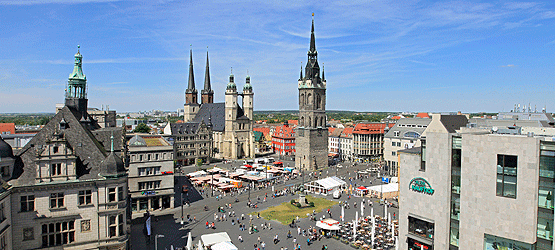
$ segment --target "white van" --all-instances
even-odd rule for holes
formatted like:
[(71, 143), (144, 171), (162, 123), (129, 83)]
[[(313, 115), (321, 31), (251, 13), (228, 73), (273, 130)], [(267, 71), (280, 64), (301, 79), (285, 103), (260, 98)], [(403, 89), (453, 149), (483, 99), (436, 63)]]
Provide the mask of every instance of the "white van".
[(337, 189), (333, 191), (333, 198), (335, 199), (339, 199), (341, 196), (341, 191), (338, 189)]

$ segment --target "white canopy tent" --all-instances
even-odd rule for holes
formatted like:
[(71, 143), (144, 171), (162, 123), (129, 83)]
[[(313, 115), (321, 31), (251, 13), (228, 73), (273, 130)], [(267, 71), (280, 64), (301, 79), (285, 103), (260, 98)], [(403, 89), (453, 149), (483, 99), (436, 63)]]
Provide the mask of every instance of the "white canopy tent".
[(380, 197), (387, 198), (391, 198), (397, 196), (398, 196), (399, 190), (399, 184), (397, 183), (388, 183), (390, 184), (386, 184), (380, 185), (367, 187), (369, 191), (370, 189), (370, 194)]
[(321, 220), (316, 222), (316, 227), (319, 227), (326, 230), (340, 230), (339, 222), (333, 219), (327, 218), (328, 219)]
[(315, 180), (308, 183), (304, 184), (306, 189), (307, 190), (311, 192), (318, 193), (327, 194), (327, 193), (332, 191), (335, 189), (345, 189), (346, 187), (346, 182), (335, 176), (331, 176), (333, 177), (328, 177), (324, 179)]
[(231, 240), (229, 236), (226, 232), (219, 232), (221, 233), (206, 234), (201, 236), (201, 238), (203, 245), (209, 247), (222, 242), (231, 242)]
[(238, 250), (238, 249), (235, 245), (228, 241), (224, 242), (222, 242), (215, 244), (211, 246), (211, 250)]

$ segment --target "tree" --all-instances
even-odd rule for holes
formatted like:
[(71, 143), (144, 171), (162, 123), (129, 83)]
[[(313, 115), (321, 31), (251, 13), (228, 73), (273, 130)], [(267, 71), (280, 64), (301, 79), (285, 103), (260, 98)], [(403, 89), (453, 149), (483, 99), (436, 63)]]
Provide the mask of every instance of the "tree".
[(147, 126), (147, 125), (143, 123), (139, 123), (134, 130), (134, 132), (139, 133), (149, 133), (151, 129), (151, 128)]

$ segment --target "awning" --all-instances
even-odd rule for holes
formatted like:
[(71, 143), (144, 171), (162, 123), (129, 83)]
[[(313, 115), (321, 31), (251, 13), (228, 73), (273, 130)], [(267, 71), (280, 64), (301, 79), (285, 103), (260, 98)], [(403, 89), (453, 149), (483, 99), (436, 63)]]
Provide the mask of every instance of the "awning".
[(340, 155), (336, 153), (329, 153), (328, 156), (331, 157), (337, 157)]
[(358, 187), (359, 190), (367, 190), (367, 188), (363, 186)]
[(243, 166), (245, 166), (245, 167), (249, 168), (253, 168), (252, 165), (247, 164)]

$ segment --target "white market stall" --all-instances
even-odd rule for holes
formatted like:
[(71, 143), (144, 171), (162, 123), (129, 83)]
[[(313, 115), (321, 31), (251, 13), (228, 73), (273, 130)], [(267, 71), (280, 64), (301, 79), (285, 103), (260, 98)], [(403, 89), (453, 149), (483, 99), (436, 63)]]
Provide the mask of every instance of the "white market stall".
[(370, 190), (369, 194), (376, 197), (380, 197), (388, 199), (395, 197), (397, 197), (399, 193), (399, 184), (397, 183), (388, 183), (390, 184), (386, 184), (368, 187), (368, 190)]
[(326, 194), (333, 191), (335, 189), (339, 189), (341, 190), (346, 188), (346, 182), (342, 180), (336, 176), (331, 176), (333, 177), (326, 177), (328, 178), (313, 181), (304, 184), (307, 191), (315, 193)]
[(340, 230), (340, 223), (337, 221), (333, 219), (329, 218), (322, 220), (316, 222), (316, 226), (325, 230), (330, 230), (334, 231), (336, 230)]
[(231, 240), (229, 236), (226, 232), (221, 232), (219, 233), (215, 233), (202, 235), (201, 238), (202, 244), (206, 247), (210, 247), (219, 243), (226, 242), (231, 242)]
[(233, 243), (226, 241), (227, 242), (222, 242), (215, 244), (211, 246), (211, 250), (238, 250), (238, 249)]

